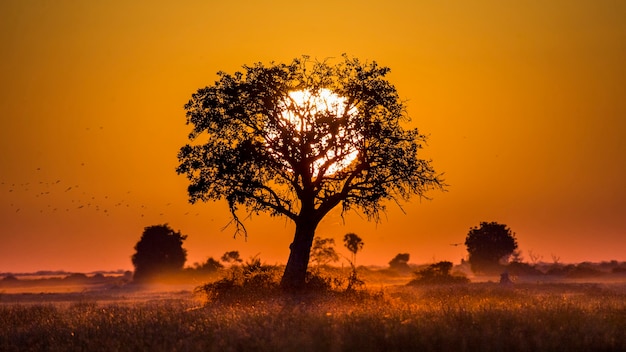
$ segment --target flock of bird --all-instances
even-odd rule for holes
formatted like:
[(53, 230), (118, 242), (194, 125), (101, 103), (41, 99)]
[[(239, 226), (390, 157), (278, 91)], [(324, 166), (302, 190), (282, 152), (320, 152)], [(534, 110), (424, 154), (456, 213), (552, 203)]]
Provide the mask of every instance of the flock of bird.
[[(28, 212), (36, 212), (43, 215), (48, 214), (93, 211), (108, 216), (117, 211), (131, 212), (142, 218), (148, 216), (165, 217), (177, 207), (172, 206), (172, 202), (167, 202), (148, 205), (134, 197), (131, 190), (122, 191), (110, 196), (101, 194), (101, 189), (97, 186), (91, 186), (83, 187), (75, 182), (69, 183), (59, 179), (31, 182), (11, 182), (4, 180), (0, 180), (0, 202), (12, 212), (16, 214)], [(187, 211), (175, 215), (200, 216), (200, 212)], [(38, 167), (34, 172), (42, 170)]]

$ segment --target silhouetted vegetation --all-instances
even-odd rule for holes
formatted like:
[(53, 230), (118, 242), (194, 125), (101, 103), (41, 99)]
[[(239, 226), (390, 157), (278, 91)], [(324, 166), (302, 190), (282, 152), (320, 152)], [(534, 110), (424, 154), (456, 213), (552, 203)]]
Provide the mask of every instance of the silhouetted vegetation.
[(181, 273), (186, 259), (186, 251), (182, 246), (186, 236), (170, 228), (167, 224), (146, 227), (139, 241), (135, 247), (135, 253), (132, 257), (132, 262), (135, 268), (134, 277), (134, 281), (143, 282), (158, 280), (170, 275), (176, 275)]
[(407, 285), (429, 285), (436, 284), (440, 285), (449, 284), (463, 284), (471, 282), (466, 277), (459, 275), (453, 275), (450, 273), (453, 265), (450, 261), (442, 261), (431, 265), (430, 265), (423, 269), (416, 271), (415, 274), (416, 278), (410, 281)]
[[(311, 248), (318, 223), (335, 207), (340, 206), (343, 211), (356, 210), (377, 222), (388, 200), (402, 201), (416, 195), (422, 198), (428, 190), (444, 188), (442, 180), (434, 170), (429, 160), (421, 159), (419, 152), (426, 138), (415, 129), (404, 129), (400, 122), (407, 121), (406, 110), (394, 87), (386, 79), (389, 68), (378, 66), (377, 62), (365, 63), (344, 56), (337, 65), (295, 58), (290, 64), (277, 64), (244, 66), (244, 71), (231, 74), (220, 72), (218, 80), (211, 86), (199, 89), (185, 106), (187, 123), (193, 125), (189, 138), (196, 143), (183, 146), (178, 155), (180, 163), (176, 171), (189, 179), (188, 194), (191, 202), (226, 199), (238, 233), (246, 231), (236, 212), (241, 207), (252, 214), (263, 212), (286, 217), (295, 223), (294, 237), (281, 283), (284, 289), (298, 289), (305, 284)], [(299, 91), (309, 100), (298, 106), (292, 95)], [(338, 97), (336, 102), (325, 100), (328, 92)], [(320, 110), (318, 101), (325, 101), (328, 108)]]
[(349, 261), (352, 269), (350, 275), (348, 278), (348, 283), (347, 290), (354, 290), (363, 286), (364, 283), (358, 276), (356, 264), (356, 256), (358, 252), (363, 248), (364, 244), (361, 238), (357, 235), (353, 233), (349, 233), (344, 236), (344, 244), (346, 248), (350, 251), (352, 255), (350, 261)]
[(201, 273), (205, 273), (207, 274), (216, 272), (224, 267), (220, 262), (211, 257), (210, 257), (203, 263), (196, 263), (192, 269), (191, 267), (191, 269)]
[(317, 269), (332, 262), (336, 262), (340, 259), (335, 249), (335, 243), (334, 239), (330, 238), (325, 238), (315, 237), (312, 245), (310, 258), (313, 263), (315, 263)]
[(279, 287), (281, 268), (277, 266), (264, 264), (257, 255), (241, 265), (235, 265), (230, 267), (222, 279), (197, 287), (196, 292), (202, 293), (209, 301), (229, 299), (240, 299), (243, 297), (261, 297), (269, 295)]
[(242, 260), (238, 251), (229, 251), (225, 253), (224, 253), (221, 258), (220, 260), (225, 263), (232, 264), (238, 264), (243, 262), (243, 258)]
[(127, 284), (132, 280), (132, 272), (126, 272), (118, 271), (116, 272), (96, 273), (90, 276), (83, 273), (68, 273), (62, 272), (63, 276), (58, 276), (61, 272), (55, 272), (52, 276), (37, 275), (33, 279), (34, 273), (18, 275), (10, 274), (0, 274), (0, 276), (4, 276), (0, 281), (0, 293), (3, 288), (7, 288), (20, 291), (33, 292), (29, 289), (36, 288), (38, 293), (47, 290), (55, 290), (55, 288), (68, 288), (75, 287), (77, 291), (111, 289), (122, 287)]
[(410, 253), (398, 253), (389, 263), (390, 270), (391, 269), (401, 271), (406, 271), (410, 270), (408, 263), (410, 257)]
[(364, 244), (361, 238), (357, 235), (353, 233), (349, 233), (344, 236), (344, 244), (346, 248), (350, 251), (352, 255), (351, 260), (352, 265), (356, 267), (356, 256), (358, 252), (363, 248)]
[(516, 276), (539, 276), (545, 274), (540, 270), (534, 266), (526, 263), (520, 262), (512, 262), (508, 264), (507, 269), (510, 274)]
[(503, 269), (503, 264), (506, 264), (510, 255), (517, 249), (517, 242), (514, 234), (506, 225), (495, 222), (481, 222), (479, 227), (475, 227), (471, 228), (466, 238), (465, 244), (469, 255), (469, 261), (473, 272), (487, 274), (499, 274)]
[(3, 281), (6, 283), (13, 283), (19, 281), (17, 277), (11, 274), (8, 275), (2, 278), (2, 282)]
[(64, 278), (65, 281), (75, 282), (82, 283), (80, 282), (85, 282), (88, 278), (86, 274), (82, 273), (72, 273)]

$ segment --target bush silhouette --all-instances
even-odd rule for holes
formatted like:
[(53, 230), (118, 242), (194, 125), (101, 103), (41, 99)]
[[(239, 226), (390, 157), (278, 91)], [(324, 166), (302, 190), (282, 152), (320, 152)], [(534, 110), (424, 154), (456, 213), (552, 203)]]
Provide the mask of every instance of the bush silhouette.
[(389, 265), (391, 269), (401, 271), (406, 271), (410, 270), (408, 263), (410, 257), (410, 253), (398, 253), (389, 263)]
[(453, 266), (452, 262), (446, 261), (442, 261), (431, 265), (423, 269), (415, 272), (416, 278), (410, 281), (407, 285), (434, 284), (459, 284), (468, 283), (470, 280), (463, 276), (459, 276), (451, 275), (450, 272)]
[(225, 263), (232, 264), (230, 265), (235, 264), (241, 263), (243, 262), (238, 251), (227, 251), (229, 252), (224, 253), (220, 260)]
[(512, 275), (517, 276), (540, 276), (545, 274), (535, 267), (529, 264), (521, 262), (511, 262), (507, 267), (508, 272)]
[(201, 263), (196, 263), (193, 268), (193, 270), (197, 271), (197, 272), (206, 274), (208, 273), (212, 273), (216, 272), (224, 267), (220, 262), (216, 260), (212, 257), (209, 257), (205, 262)]
[(229, 268), (225, 277), (217, 281), (200, 286), (194, 290), (198, 293), (204, 294), (209, 301), (229, 299), (254, 298), (265, 296), (269, 293), (274, 292), (279, 288), (281, 275), (281, 268), (274, 265), (269, 265), (262, 263), (259, 257), (255, 256), (241, 265), (234, 265)]
[(132, 262), (135, 268), (133, 280), (139, 282), (153, 281), (163, 279), (172, 274), (178, 274), (182, 271), (187, 255), (186, 250), (181, 246), (187, 236), (173, 230), (166, 224), (146, 227), (139, 241), (135, 247), (136, 252), (132, 257)]

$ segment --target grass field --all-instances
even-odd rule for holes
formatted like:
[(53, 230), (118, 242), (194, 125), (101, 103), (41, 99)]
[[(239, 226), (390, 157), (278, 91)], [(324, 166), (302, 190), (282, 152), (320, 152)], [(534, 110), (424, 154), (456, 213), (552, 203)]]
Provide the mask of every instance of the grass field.
[(521, 284), (505, 287), (492, 283), (476, 283), (466, 285), (426, 287), (395, 286), (366, 292), (290, 296), (277, 294), (262, 298), (206, 303), (189, 291), (166, 293), (135, 293), (131, 292), (35, 295), (0, 294), (0, 351), (626, 351), (626, 286), (622, 284)]

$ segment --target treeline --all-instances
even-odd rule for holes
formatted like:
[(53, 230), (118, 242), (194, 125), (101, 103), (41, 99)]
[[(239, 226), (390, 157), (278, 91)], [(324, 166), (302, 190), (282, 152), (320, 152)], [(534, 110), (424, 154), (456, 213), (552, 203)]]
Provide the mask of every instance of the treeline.
[(63, 271), (40, 271), (36, 273), (23, 274), (1, 273), (0, 285), (13, 287), (28, 286), (62, 286), (67, 285), (71, 286), (78, 285), (103, 285), (111, 288), (120, 287), (129, 283), (132, 281), (132, 271), (101, 272), (91, 273), (90, 275), (82, 273), (70, 273)]
[(587, 262), (583, 262), (575, 264), (547, 263), (543, 262), (532, 264), (521, 262), (512, 262), (508, 264), (507, 269), (511, 274), (519, 276), (547, 276), (560, 277), (572, 279), (586, 278), (607, 276), (611, 274), (620, 275), (626, 275), (626, 262), (620, 262), (613, 260), (597, 263)]

